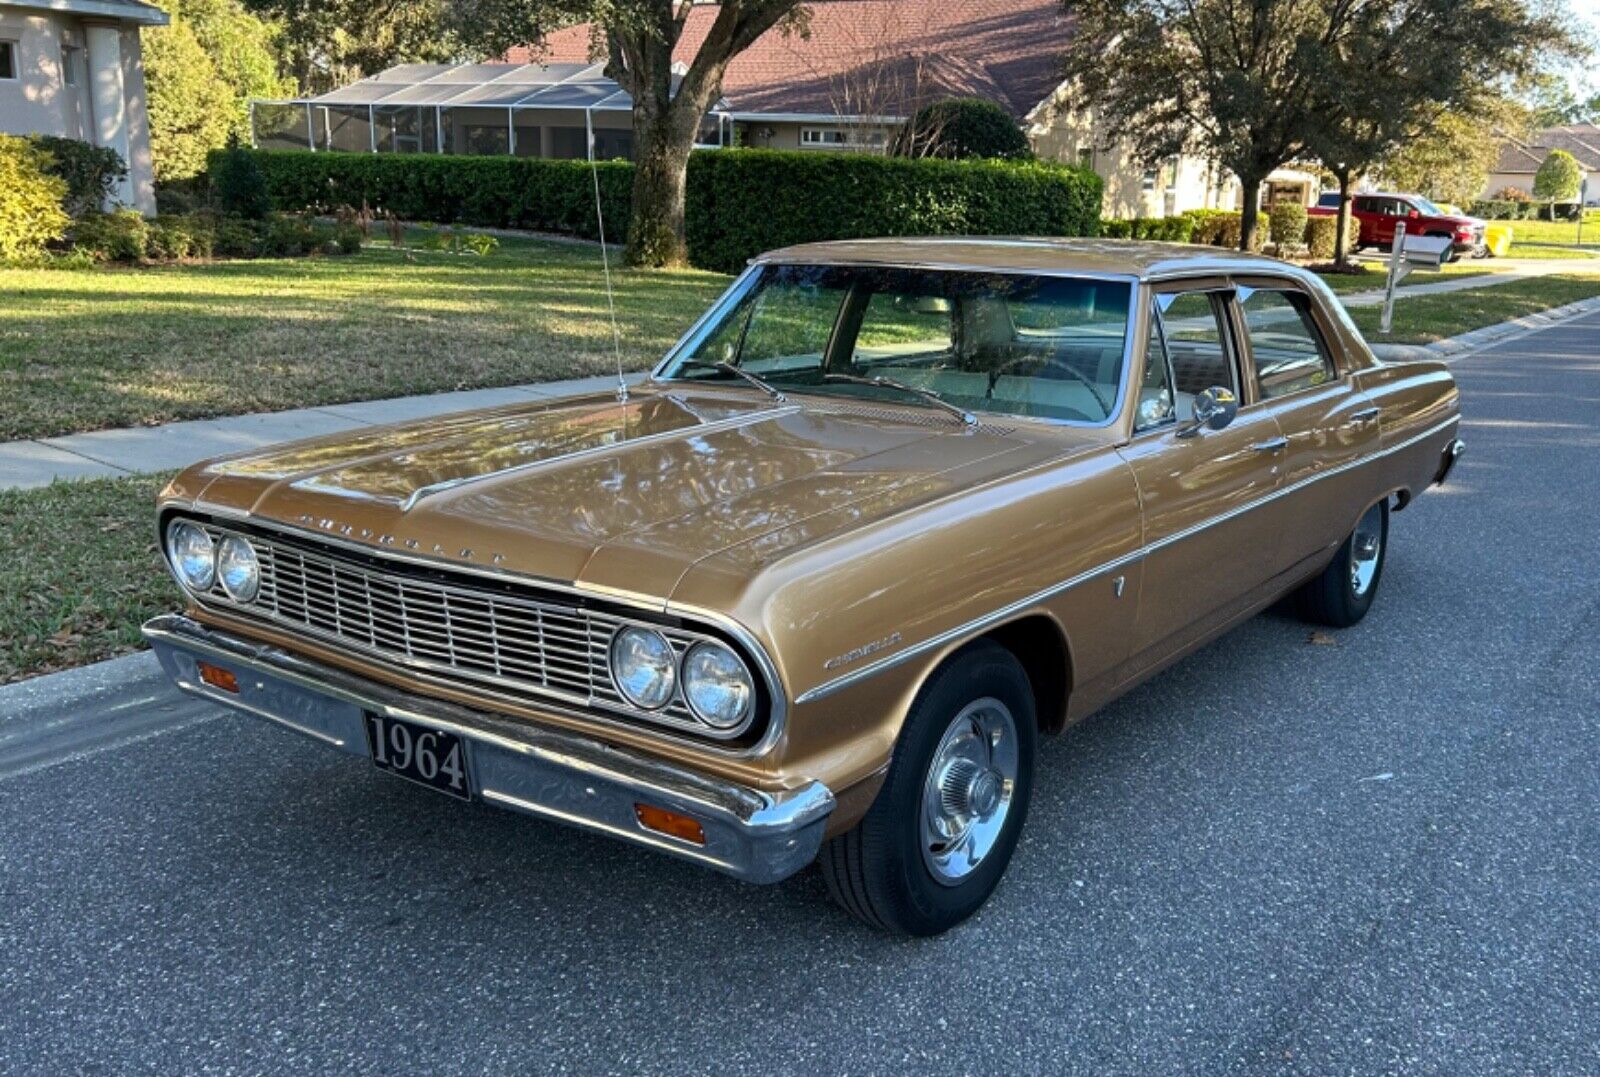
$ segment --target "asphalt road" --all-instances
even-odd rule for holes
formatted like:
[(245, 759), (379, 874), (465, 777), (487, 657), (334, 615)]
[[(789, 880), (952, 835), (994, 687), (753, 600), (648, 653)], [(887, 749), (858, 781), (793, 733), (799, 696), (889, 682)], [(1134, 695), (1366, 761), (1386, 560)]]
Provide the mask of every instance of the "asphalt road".
[[(977, 919), (940, 940), (905, 943), (859, 928), (831, 907), (814, 870), (778, 887), (755, 888), (543, 822), (447, 801), (271, 727), (170, 702), (155, 681), (133, 676), (68, 714), (44, 704), (1, 719), (0, 892), (0, 1071), (14, 1073), (638, 1071), (1499, 1074), (1593, 1073), (1600, 1064), (1600, 413), (1600, 315), (1460, 359), (1469, 451), (1453, 482), (1395, 517), (1381, 597), (1367, 622), (1322, 644), (1286, 615), (1263, 615), (1044, 748), (1036, 803), (1009, 879)], [(129, 728), (131, 742), (107, 746), (103, 713), (112, 707)]]

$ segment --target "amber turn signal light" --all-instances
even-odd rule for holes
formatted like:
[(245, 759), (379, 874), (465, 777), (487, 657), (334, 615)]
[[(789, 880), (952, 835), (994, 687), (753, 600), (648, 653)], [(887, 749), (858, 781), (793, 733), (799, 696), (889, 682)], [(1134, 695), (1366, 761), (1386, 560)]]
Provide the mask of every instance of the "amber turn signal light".
[(201, 661), (197, 665), (201, 679), (207, 684), (224, 691), (235, 694), (239, 693), (239, 686), (235, 674), (229, 670)]
[(640, 803), (634, 805), (637, 819), (644, 828), (662, 833), (698, 845), (705, 845), (705, 835), (702, 825), (693, 818), (660, 808)]

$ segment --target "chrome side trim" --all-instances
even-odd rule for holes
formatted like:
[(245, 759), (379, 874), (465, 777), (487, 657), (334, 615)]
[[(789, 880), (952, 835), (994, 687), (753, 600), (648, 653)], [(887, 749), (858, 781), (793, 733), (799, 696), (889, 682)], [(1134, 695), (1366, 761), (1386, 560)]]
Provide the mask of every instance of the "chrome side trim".
[[(453, 733), (468, 743), (471, 790), (487, 802), (554, 819), (678, 856), (753, 882), (776, 882), (813, 861), (836, 799), (823, 783), (812, 781), (793, 789), (769, 791), (718, 778), (626, 748), (441, 701), (415, 697), (276, 648), (212, 629), (181, 615), (164, 615), (147, 622), (143, 630), (164, 669), (180, 690), (270, 721), (357, 756), (367, 757), (364, 712), (381, 714)], [(688, 815), (702, 823), (706, 840), (700, 845), (644, 829), (634, 814), (636, 800)], [(239, 693), (220, 691), (200, 678), (197, 661), (209, 661), (235, 673)]]
[(1421, 442), (1459, 423), (1459, 416), (1455, 416), (1401, 442), (1364, 457), (1332, 468), (1151, 543), (1139, 547), (1102, 564), (982, 616), (914, 644), (896, 653), (803, 692), (794, 700), (797, 705), (825, 698), (878, 673), (891, 669), (920, 655), (991, 627), (1081, 584), (1145, 557), (1164, 548), (1323, 480), (1385, 457)]
[[(553, 592), (701, 623), (734, 639), (753, 660), (767, 687), (772, 711), (760, 741), (744, 749), (735, 749), (700, 738), (673, 736), (667, 727), (647, 726), (605, 718), (592, 712), (561, 710), (569, 716), (661, 737), (734, 758), (754, 757), (770, 751), (782, 734), (787, 720), (788, 696), (779, 673), (765, 646), (741, 623), (719, 611), (610, 588), (593, 587), (492, 568), (348, 540), (321, 531), (245, 514), (232, 516), (264, 531), (298, 537), (310, 543), (343, 549), (376, 558)], [(224, 516), (202, 501), (173, 499), (160, 504), (158, 512), (162, 521), (169, 512)], [(183, 592), (189, 595), (166, 555), (166, 545), (157, 533), (163, 561)]]

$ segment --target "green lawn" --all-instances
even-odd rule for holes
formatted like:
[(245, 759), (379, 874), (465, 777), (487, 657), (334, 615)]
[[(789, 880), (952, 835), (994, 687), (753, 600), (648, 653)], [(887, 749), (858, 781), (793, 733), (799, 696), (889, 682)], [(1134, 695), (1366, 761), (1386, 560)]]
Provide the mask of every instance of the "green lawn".
[[(1387, 277), (1387, 263), (1369, 262), (1355, 263), (1362, 272), (1344, 273), (1331, 272), (1319, 274), (1332, 290), (1340, 294), (1384, 289)], [(1436, 281), (1448, 276), (1453, 279), (1484, 275), (1494, 272), (1492, 266), (1476, 260), (1450, 263), (1437, 272), (1420, 270), (1409, 275), (1400, 286), (1407, 287)]]
[[(0, 270), (0, 440), (458, 389), (488, 387), (601, 373), (614, 365), (599, 253), (596, 247), (510, 239), (488, 257), (393, 250), (380, 245), (348, 258), (242, 261), (136, 269)], [(625, 365), (634, 370), (651, 365), (725, 287), (728, 277), (700, 271), (613, 272)]]
[(32, 491), (0, 491), (0, 684), (110, 657), (140, 648), (139, 625), (148, 617), (181, 604), (179, 589), (166, 570), (155, 543), (154, 500), (168, 475), (60, 483)]
[(1357, 307), (1349, 310), (1353, 319), (1371, 343), (1428, 343), (1518, 317), (1600, 295), (1600, 275), (1572, 273), (1529, 278), (1486, 288), (1396, 299), (1392, 332), (1386, 335), (1378, 332), (1382, 306)]
[[(1525, 243), (1574, 245), (1578, 243), (1578, 221), (1517, 220), (1504, 222), (1513, 229), (1513, 241), (1510, 254), (1516, 256), (1519, 246)], [(1582, 232), (1583, 245), (1600, 250), (1600, 210), (1588, 210), (1585, 216)]]

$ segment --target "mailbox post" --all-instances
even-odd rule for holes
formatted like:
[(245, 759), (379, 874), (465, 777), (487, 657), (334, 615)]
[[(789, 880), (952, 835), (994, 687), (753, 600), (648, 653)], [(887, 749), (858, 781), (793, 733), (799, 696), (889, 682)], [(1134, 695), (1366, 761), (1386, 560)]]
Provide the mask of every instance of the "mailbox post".
[(1380, 322), (1380, 332), (1387, 335), (1391, 330), (1395, 288), (1415, 269), (1424, 268), (1437, 271), (1442, 267), (1451, 250), (1452, 240), (1448, 237), (1424, 236), (1406, 236), (1404, 222), (1397, 222), (1391, 250), (1384, 305)]

